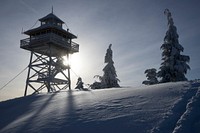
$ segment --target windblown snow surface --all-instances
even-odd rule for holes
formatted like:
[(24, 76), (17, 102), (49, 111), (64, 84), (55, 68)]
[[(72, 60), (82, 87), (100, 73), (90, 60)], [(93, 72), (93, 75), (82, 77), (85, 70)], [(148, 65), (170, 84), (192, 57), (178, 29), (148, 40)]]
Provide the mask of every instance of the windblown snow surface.
[(117, 88), (86, 91), (78, 91), (74, 90), (48, 94), (33, 95), (29, 96), (6, 101), (0, 103), (0, 133), (200, 133), (200, 83), (196, 82), (179, 82), (175, 83), (169, 83), (133, 88)]

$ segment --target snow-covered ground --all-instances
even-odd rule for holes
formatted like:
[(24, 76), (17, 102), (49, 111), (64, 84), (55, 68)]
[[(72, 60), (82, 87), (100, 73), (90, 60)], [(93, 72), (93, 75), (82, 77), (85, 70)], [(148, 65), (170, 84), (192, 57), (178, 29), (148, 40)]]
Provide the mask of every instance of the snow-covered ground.
[(82, 91), (76, 91), (76, 90), (47, 94), (34, 95), (15, 99), (6, 101), (0, 103), (0, 133), (66, 133), (64, 132), (73, 133), (148, 133), (200, 133), (200, 83), (180, 82), (175, 83), (170, 83), (132, 88), (116, 88), (100, 90)]

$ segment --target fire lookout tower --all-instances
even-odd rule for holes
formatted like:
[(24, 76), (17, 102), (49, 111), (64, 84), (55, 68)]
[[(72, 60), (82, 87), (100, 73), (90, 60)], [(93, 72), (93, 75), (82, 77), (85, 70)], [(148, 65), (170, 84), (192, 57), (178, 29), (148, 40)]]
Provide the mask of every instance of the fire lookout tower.
[(40, 19), (41, 24), (39, 27), (23, 32), (30, 37), (20, 41), (20, 48), (27, 50), (31, 52), (30, 58), (30, 62), (28, 66), (28, 71), (24, 95), (25, 97), (27, 94), (27, 89), (30, 88), (33, 90), (33, 94), (38, 93), (45, 88), (47, 89), (47, 92), (53, 92), (69, 88), (71, 90), (70, 70), (70, 66), (68, 64), (67, 66), (63, 64), (63, 56), (67, 56), (69, 60), (69, 55), (74, 53), (79, 52), (79, 45), (71, 40), (78, 37), (73, 34), (69, 32), (69, 29), (66, 30), (61, 26), (65, 23), (55, 15), (54, 16), (53, 12), (44, 17)]

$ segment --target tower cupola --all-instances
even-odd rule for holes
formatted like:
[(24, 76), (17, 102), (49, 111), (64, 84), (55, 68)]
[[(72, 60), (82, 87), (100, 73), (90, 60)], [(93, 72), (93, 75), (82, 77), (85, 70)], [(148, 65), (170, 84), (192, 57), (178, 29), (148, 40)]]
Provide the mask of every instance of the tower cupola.
[(64, 24), (64, 22), (55, 15), (52, 13), (48, 14), (48, 15), (44, 17), (39, 19), (40, 23), (41, 21), (41, 26), (51, 25), (52, 26), (57, 26), (62, 28), (62, 24)]

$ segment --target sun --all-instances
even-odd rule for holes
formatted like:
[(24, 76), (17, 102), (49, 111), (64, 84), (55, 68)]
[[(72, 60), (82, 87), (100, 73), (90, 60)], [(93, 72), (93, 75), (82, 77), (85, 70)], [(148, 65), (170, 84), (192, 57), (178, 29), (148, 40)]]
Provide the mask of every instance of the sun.
[(82, 61), (79, 54), (72, 54), (74, 55), (70, 55), (68, 59), (67, 56), (63, 56), (64, 61), (63, 62), (64, 65), (68, 66), (69, 65), (72, 71), (76, 72), (77, 73), (81, 72), (80, 71), (82, 62), (80, 61)]

